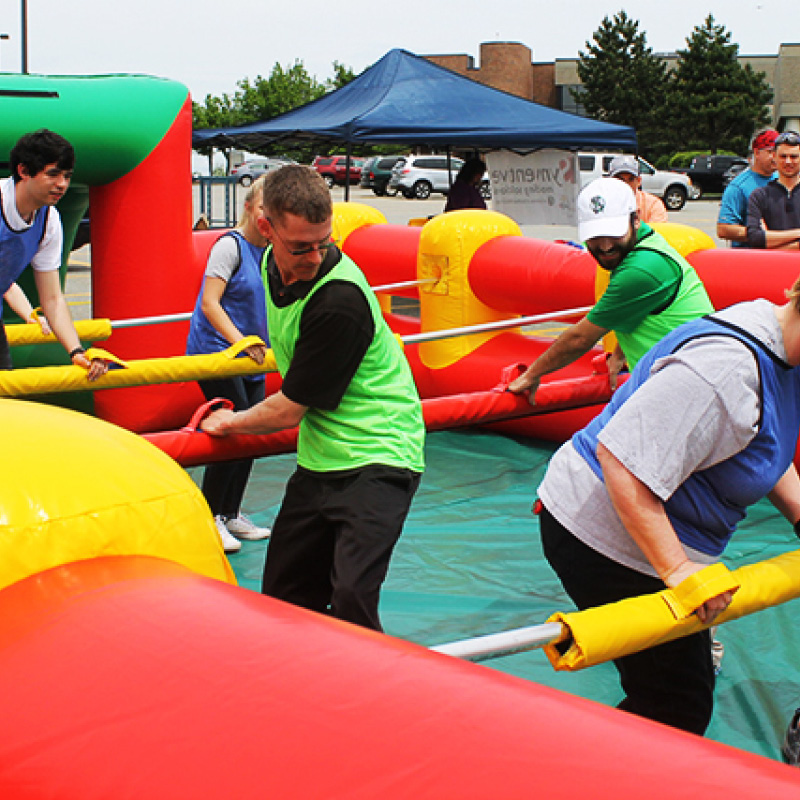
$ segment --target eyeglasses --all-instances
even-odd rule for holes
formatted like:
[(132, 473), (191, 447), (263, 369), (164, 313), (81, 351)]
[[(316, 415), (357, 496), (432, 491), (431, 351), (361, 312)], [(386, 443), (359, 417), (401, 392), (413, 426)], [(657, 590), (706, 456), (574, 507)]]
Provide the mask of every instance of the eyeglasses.
[(787, 131), (778, 135), (775, 141), (775, 145), (787, 144), (791, 146), (795, 146), (800, 145), (800, 133), (793, 131)]
[(331, 240), (321, 244), (312, 244), (296, 249), (291, 249), (278, 231), (273, 221), (269, 217), (265, 217), (276, 234), (290, 255), (295, 256), (300, 256), (309, 254), (313, 252), (317, 252), (325, 255), (334, 244)]

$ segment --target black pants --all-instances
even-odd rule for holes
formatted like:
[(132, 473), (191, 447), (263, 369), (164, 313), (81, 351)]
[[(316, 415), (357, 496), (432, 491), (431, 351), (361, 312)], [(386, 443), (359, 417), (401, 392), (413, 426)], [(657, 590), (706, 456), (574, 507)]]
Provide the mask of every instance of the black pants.
[(421, 477), (418, 472), (379, 465), (374, 465), (343, 473), (317, 473), (299, 468), (289, 480), (282, 506), (274, 524), (267, 553), (262, 590), (264, 594), (368, 628), (382, 630), (378, 613), (379, 590), (386, 576), (390, 559)]
[[(253, 458), (210, 464), (205, 468), (201, 489), (213, 515), (220, 515), (230, 519), (237, 516), (252, 468)], [(246, 380), (240, 376), (232, 378), (197, 381), (207, 400), (215, 398), (224, 398), (233, 401), (235, 411), (246, 410), (265, 398), (265, 384), (263, 378), (258, 380)]]
[[(708, 630), (620, 658), (614, 662), (620, 674), (622, 687), (626, 695), (619, 708), (702, 736), (710, 722), (713, 709), (713, 694), (715, 681)], [(559, 577), (567, 593), (580, 610), (618, 601), (625, 598), (662, 591), (666, 586), (660, 579), (637, 572), (607, 558), (578, 540), (544, 508), (540, 517), (541, 535), (545, 556)]]

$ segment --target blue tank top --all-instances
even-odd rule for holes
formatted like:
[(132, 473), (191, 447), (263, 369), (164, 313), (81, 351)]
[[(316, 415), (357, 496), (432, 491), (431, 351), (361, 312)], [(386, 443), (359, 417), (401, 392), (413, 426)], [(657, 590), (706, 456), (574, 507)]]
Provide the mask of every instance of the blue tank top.
[(705, 317), (679, 327), (651, 349), (639, 363), (629, 379), (613, 396), (605, 410), (572, 439), (573, 445), (602, 482), (603, 474), (596, 454), (599, 434), (616, 412), (639, 386), (649, 379), (654, 361), (677, 351), (688, 342), (701, 337), (726, 335), (739, 339), (753, 354), (758, 363), (760, 390), (760, 415), (755, 436), (744, 449), (724, 461), (690, 475), (663, 505), (680, 541), (703, 553), (716, 557), (723, 551), (737, 525), (745, 516), (747, 507), (766, 496), (789, 467), (793, 459), (800, 430), (800, 369), (791, 367), (754, 336), (731, 323), (711, 317)]
[[(261, 279), (260, 266), (263, 249), (250, 243), (237, 231), (232, 231), (224, 235), (233, 237), (237, 243), (239, 251), (239, 265), (228, 282), (220, 300), (221, 305), (241, 333), (246, 336), (257, 335), (268, 344), (265, 290)], [(203, 287), (201, 287), (191, 319), (186, 354), (193, 355), (220, 352), (231, 345), (213, 326), (202, 311), (202, 299)], [(262, 380), (262, 375), (246, 376), (254, 380)]]
[(3, 212), (2, 196), (0, 194), (0, 295), (4, 295), (32, 260), (38, 250), (45, 233), (49, 214), (49, 207), (44, 207), (35, 214), (33, 224), (27, 229), (20, 231), (14, 230), (10, 225)]

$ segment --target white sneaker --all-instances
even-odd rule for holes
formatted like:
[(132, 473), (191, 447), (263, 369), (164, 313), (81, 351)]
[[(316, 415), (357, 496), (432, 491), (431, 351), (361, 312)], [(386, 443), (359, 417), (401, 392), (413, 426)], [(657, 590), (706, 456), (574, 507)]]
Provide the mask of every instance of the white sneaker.
[(222, 542), (225, 553), (231, 553), (239, 551), (242, 545), (240, 541), (231, 535), (226, 526), (224, 518), (220, 516), (216, 516), (214, 517), (216, 528)]
[(268, 538), (271, 534), (271, 529), (256, 526), (246, 515), (240, 513), (237, 517), (227, 520), (226, 525), (229, 532), (240, 539), (253, 540), (258, 540)]

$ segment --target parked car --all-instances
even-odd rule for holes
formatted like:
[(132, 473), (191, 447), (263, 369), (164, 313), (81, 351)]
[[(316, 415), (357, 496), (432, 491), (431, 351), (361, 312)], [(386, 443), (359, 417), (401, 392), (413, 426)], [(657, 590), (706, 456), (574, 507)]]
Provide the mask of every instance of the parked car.
[(403, 156), (399, 155), (391, 156), (378, 156), (369, 159), (363, 164), (360, 183), (361, 188), (371, 188), (376, 196), (388, 195), (393, 196), (397, 194), (397, 188), (389, 188), (389, 184), (392, 174), (392, 169)]
[(688, 167), (677, 170), (691, 178), (693, 184), (696, 188), (699, 196), (706, 193), (721, 193), (724, 188), (723, 176), (728, 169), (738, 164), (745, 168), (749, 165), (748, 159), (738, 156), (709, 154), (694, 157)]
[[(335, 155), (331, 156), (316, 156), (311, 166), (321, 174), (330, 188), (336, 185), (343, 185), (348, 182), (347, 159), (346, 155)], [(358, 185), (360, 181), (364, 159), (356, 157), (350, 157), (349, 185)]]
[[(637, 157), (639, 162), (643, 190), (660, 197), (669, 211), (677, 211), (683, 208), (688, 197), (694, 199), (693, 182), (686, 175), (676, 172), (658, 170), (641, 157)], [(581, 188), (595, 179), (607, 175), (611, 161), (620, 153), (578, 153)]]
[(460, 158), (451, 157), (450, 162), (450, 171), (448, 176), (447, 157), (443, 155), (411, 155), (400, 158), (392, 169), (392, 175), (388, 185), (389, 189), (399, 190), (407, 198), (427, 199), (433, 192), (446, 194), (464, 162)]
[(734, 178), (747, 169), (749, 165), (748, 163), (739, 163), (737, 162), (730, 167), (723, 173), (722, 182), (724, 190)]
[(231, 175), (236, 177), (239, 184), (246, 187), (250, 185), (262, 175), (268, 172), (279, 168), (287, 164), (291, 164), (298, 163), (287, 157), (280, 156), (246, 160), (238, 165), (234, 166), (230, 173)]

